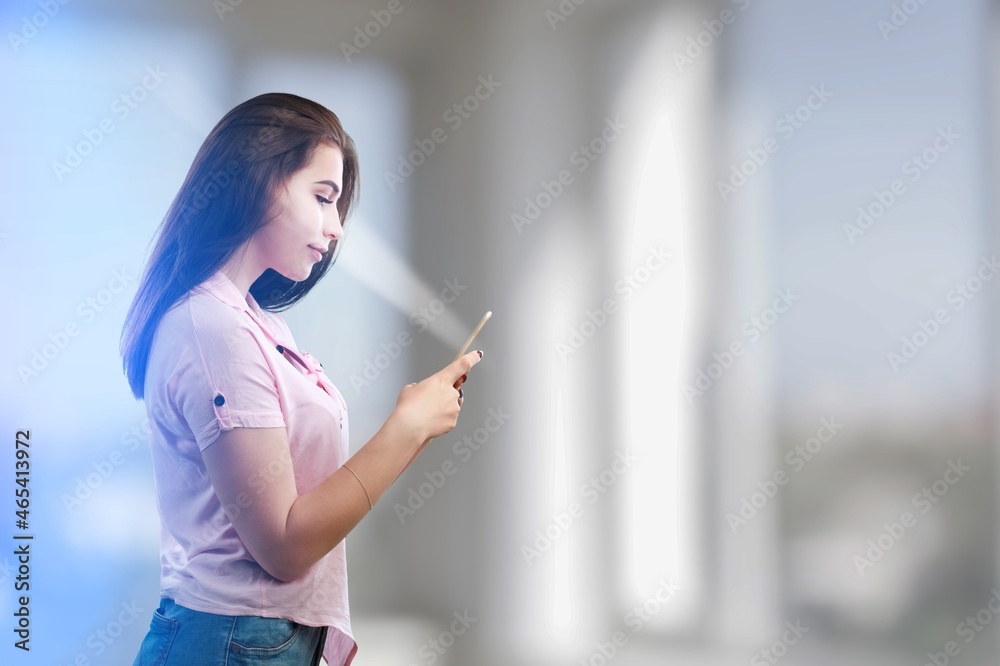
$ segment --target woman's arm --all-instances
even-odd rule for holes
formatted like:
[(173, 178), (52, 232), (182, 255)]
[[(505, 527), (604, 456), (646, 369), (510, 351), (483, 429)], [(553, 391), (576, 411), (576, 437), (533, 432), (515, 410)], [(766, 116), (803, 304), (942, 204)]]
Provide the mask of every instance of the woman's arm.
[[(343, 466), (309, 492), (301, 496), (297, 494), (285, 428), (238, 428), (223, 432), (202, 453), (215, 490), (238, 534), (256, 561), (272, 576), (286, 582), (297, 578), (339, 543), (369, 511), (368, 501), (359, 481)], [(358, 474), (374, 504), (411, 461), (423, 442), (397, 428), (395, 419), (390, 418), (374, 436), (346, 463)]]
[(380, 429), (347, 463), (360, 479), (343, 466), (310, 491), (299, 497), (296, 489), (286, 428), (235, 428), (223, 432), (201, 454), (218, 497), (237, 532), (254, 559), (272, 576), (286, 582), (296, 579), (343, 540), (370, 510), (365, 489), (374, 505), (430, 440), (455, 428), (460, 406), (455, 382), (481, 359), (475, 351), (421, 382), (403, 388), (396, 408)]

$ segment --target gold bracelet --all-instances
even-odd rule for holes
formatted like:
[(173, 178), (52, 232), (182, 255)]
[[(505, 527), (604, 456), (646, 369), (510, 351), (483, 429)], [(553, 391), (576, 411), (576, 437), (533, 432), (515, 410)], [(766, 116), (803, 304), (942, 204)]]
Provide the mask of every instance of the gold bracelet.
[(361, 481), (357, 474), (349, 467), (345, 464), (342, 466), (346, 468), (355, 476), (362, 488), (365, 493), (366, 497), (368, 500), (370, 506), (370, 510), (373, 509), (373, 505), (372, 505), (370, 497), (364, 485)]

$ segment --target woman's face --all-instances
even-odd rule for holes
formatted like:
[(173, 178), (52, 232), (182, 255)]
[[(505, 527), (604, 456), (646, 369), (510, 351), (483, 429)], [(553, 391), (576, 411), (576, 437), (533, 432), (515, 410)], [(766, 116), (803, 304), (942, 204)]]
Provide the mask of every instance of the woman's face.
[(254, 235), (254, 248), (258, 259), (265, 268), (269, 267), (290, 280), (301, 282), (308, 278), (314, 265), (321, 259), (317, 249), (324, 254), (328, 252), (331, 240), (343, 238), (343, 230), (336, 205), (341, 193), (343, 169), (343, 157), (341, 148), (324, 143), (317, 147), (310, 163), (291, 177), (277, 193), (278, 217)]

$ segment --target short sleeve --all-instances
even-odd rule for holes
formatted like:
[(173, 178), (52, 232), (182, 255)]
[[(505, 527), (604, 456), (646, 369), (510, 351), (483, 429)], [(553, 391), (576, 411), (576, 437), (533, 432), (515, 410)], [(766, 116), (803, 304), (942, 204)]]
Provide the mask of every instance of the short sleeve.
[(191, 334), (177, 365), (167, 384), (169, 398), (176, 412), (186, 421), (199, 449), (203, 450), (217, 439), (220, 433), (238, 427), (285, 427), (285, 423), (274, 371), (258, 336), (252, 329), (257, 325), (247, 317), (245, 321), (237, 314), (219, 317), (191, 309)]

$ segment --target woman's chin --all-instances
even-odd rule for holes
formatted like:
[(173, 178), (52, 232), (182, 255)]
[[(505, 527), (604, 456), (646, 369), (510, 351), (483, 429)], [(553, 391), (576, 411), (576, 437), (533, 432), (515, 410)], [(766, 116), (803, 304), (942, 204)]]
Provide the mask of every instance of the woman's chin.
[(309, 264), (302, 267), (298, 267), (294, 270), (284, 270), (278, 271), (282, 276), (294, 282), (302, 282), (308, 279), (312, 273), (312, 267), (316, 264)]

